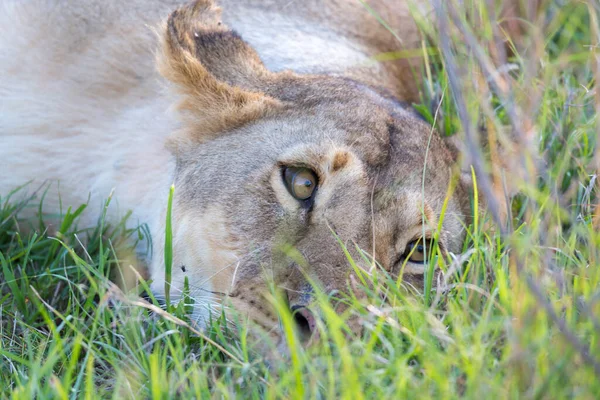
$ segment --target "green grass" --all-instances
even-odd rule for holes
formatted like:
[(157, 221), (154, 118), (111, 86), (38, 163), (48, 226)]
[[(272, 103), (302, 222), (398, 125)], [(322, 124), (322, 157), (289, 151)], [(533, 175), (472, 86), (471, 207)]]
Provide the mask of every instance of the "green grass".
[[(475, 52), (487, 55), (494, 36), (487, 9), (474, 0), (469, 9), (474, 30), (461, 27), (462, 15), (448, 27), (446, 46), (434, 31), (423, 49), (433, 68), (424, 72), (423, 101), (418, 110), (444, 134), (467, 132), (477, 138), (509, 131), (513, 138), (530, 134), (529, 146), (522, 145), (507, 164), (524, 166), (529, 176), (511, 179), (520, 193), (512, 200), (513, 223), (506, 229), (491, 229), (492, 213), (477, 213), (461, 255), (452, 258), (434, 257), (430, 263), (446, 271), (447, 290), (408, 296), (400, 283), (380, 272), (368, 277), (356, 270), (366, 289), (366, 300), (347, 296), (336, 300), (319, 293), (321, 342), (305, 350), (299, 345), (288, 310), (273, 297), (291, 353), (290, 359), (262, 358), (240, 317), (231, 313), (226, 318), (239, 321), (240, 331), (232, 330), (221, 315), (202, 333), (186, 324), (186, 305), (180, 304), (166, 313), (130, 294), (124, 296), (107, 278), (114, 276), (123, 244), (146, 239), (145, 231), (105, 226), (102, 220), (89, 230), (76, 224), (81, 209), (69, 210), (61, 217), (60, 234), (49, 237), (40, 221), (21, 221), (20, 207), (38, 207), (42, 195), (26, 204), (14, 200), (19, 194), (2, 194), (0, 209), (0, 396), (20, 399), (121, 397), (150, 398), (281, 398), (534, 398), (597, 398), (600, 391), (600, 238), (597, 211), (597, 152), (599, 95), (595, 91), (599, 39), (598, 4), (564, 1), (545, 5), (537, 29), (509, 60), (513, 65), (511, 89), (496, 92), (490, 82), (479, 78), (482, 65)], [(346, 326), (350, 315), (361, 320), (365, 333), (359, 337), (350, 333)], [(469, 155), (485, 162), (494, 151), (493, 144)], [(341, 316), (333, 310), (337, 300), (353, 306)], [(477, 181), (484, 196), (487, 177), (480, 175)], [(32, 234), (22, 228), (29, 223), (35, 228)], [(262, 346), (274, 346), (267, 339), (259, 341)], [(439, 57), (450, 50), (455, 57)], [(435, 101), (444, 98), (439, 110)]]

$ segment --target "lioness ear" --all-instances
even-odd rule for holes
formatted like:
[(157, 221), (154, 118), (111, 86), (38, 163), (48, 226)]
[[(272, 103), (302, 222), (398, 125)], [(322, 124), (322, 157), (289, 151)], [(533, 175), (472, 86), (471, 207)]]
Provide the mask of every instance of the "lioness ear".
[(158, 58), (159, 71), (163, 76), (176, 85), (183, 98), (177, 107), (187, 123), (186, 130), (189, 138), (199, 141), (204, 141), (217, 134), (227, 131), (264, 116), (278, 108), (280, 102), (259, 92), (256, 84), (271, 74), (264, 66), (252, 48), (248, 45), (234, 32), (226, 28), (220, 21), (220, 9), (210, 0), (199, 0), (172, 12), (162, 30), (162, 50)]

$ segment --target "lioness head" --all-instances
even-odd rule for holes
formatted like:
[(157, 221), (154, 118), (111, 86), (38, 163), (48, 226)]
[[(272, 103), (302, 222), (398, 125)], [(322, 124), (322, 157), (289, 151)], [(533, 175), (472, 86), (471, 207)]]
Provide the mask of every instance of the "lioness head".
[[(295, 74), (291, 72), (274, 73), (266, 69), (253, 49), (220, 21), (218, 8), (207, 0), (202, 0), (172, 13), (162, 31), (162, 51), (159, 57), (159, 70), (177, 89), (182, 98), (178, 106), (183, 126), (169, 141), (176, 161), (175, 196), (173, 207), (173, 296), (180, 295), (187, 276), (198, 317), (207, 318), (209, 307), (228, 295), (235, 307), (249, 314), (254, 321), (270, 331), (279, 323), (263, 296), (270, 281), (288, 297), (290, 309), (302, 313), (311, 301), (311, 280), (327, 291), (347, 291), (351, 268), (338, 240), (344, 243), (357, 261), (356, 248), (361, 248), (376, 259), (381, 268), (396, 276), (405, 261), (404, 281), (419, 287), (422, 283), (424, 264), (423, 243), (427, 245), (438, 225), (444, 203), (449, 195), (439, 241), (441, 251), (460, 252), (464, 234), (464, 216), (470, 212), (466, 188), (455, 178), (453, 155), (430, 127), (392, 98), (357, 82), (341, 77)], [(164, 291), (164, 260), (161, 253), (155, 255), (152, 268), (153, 289), (158, 295)], [(304, 313), (309, 329), (313, 328), (309, 313)]]

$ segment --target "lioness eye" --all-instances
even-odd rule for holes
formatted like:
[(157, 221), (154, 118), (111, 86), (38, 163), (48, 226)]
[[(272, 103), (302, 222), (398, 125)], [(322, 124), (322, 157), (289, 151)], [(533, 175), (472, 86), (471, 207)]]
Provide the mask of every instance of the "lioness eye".
[(284, 171), (284, 179), (288, 190), (292, 196), (298, 200), (308, 200), (313, 194), (317, 185), (317, 177), (314, 171), (307, 168), (293, 167), (287, 167)]
[(407, 245), (403, 258), (408, 259), (408, 261), (416, 263), (426, 263), (431, 255), (433, 246), (433, 240), (429, 239), (422, 240), (422, 238), (420, 238), (411, 242)]

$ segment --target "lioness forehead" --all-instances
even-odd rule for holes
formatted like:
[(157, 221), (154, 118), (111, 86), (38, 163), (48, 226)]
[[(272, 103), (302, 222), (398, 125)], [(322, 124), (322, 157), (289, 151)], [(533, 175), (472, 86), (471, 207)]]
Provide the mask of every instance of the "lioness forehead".
[[(452, 162), (452, 158), (437, 135), (431, 135), (431, 127), (418, 117), (416, 113), (393, 99), (349, 79), (325, 77), (315, 77), (307, 79), (285, 79), (269, 88), (267, 93), (281, 100), (285, 106), (269, 117), (251, 122), (212, 140), (210, 146), (194, 146), (178, 155), (179, 171), (202, 169), (202, 176), (209, 176), (215, 180), (224, 179), (232, 173), (247, 176), (260, 173), (260, 168), (267, 168), (278, 163), (282, 157), (293, 160), (295, 152), (298, 163), (318, 164), (323, 161), (321, 154), (327, 153), (326, 148), (344, 146), (361, 160), (367, 175), (377, 181), (375, 190), (406, 184), (421, 183), (414, 174), (423, 169), (427, 145), (433, 150), (428, 162), (431, 166), (447, 168)], [(322, 152), (312, 151), (310, 160), (306, 159), (306, 149), (312, 145), (317, 146)], [(198, 160), (208, 159), (213, 160), (199, 165)], [(194, 180), (201, 174), (192, 174)]]
[[(218, 160), (214, 172), (218, 176), (218, 171), (225, 167), (221, 162), (229, 165), (228, 172), (244, 164), (258, 165), (261, 160), (272, 164), (284, 153), (295, 146), (302, 144), (317, 144), (322, 147), (344, 145), (351, 149), (368, 167), (380, 168), (391, 163), (405, 164), (414, 162), (423, 151), (430, 128), (416, 116), (399, 105), (381, 96), (376, 96), (369, 88), (361, 91), (361, 87), (342, 82), (322, 80), (307, 86), (298, 87), (290, 86), (280, 94), (286, 106), (270, 117), (250, 122), (212, 140), (210, 146), (193, 146), (179, 154), (179, 166), (184, 167), (198, 167), (197, 160), (207, 157), (224, 159)], [(214, 163), (206, 163), (200, 167), (204, 170), (213, 167)], [(230, 156), (235, 152), (236, 166)]]
[[(303, 132), (303, 140), (310, 140), (312, 135), (316, 140), (328, 139), (332, 142), (344, 143), (359, 155), (368, 167), (377, 168), (391, 164), (396, 164), (405, 168), (407, 164), (422, 162), (431, 127), (427, 124), (409, 107), (399, 102), (383, 89), (377, 90), (347, 78), (321, 77), (283, 82), (283, 86), (272, 89), (268, 93), (288, 103), (287, 111), (293, 119), (302, 120), (308, 127)], [(431, 144), (435, 147), (445, 147), (438, 139)]]
[[(378, 214), (387, 221), (376, 224), (388, 230), (393, 237), (393, 231), (411, 228), (421, 223), (425, 211), (429, 222), (434, 223), (442, 206), (451, 177), (452, 158), (441, 139), (431, 131), (431, 127), (401, 105), (377, 93), (347, 80), (325, 79), (313, 85), (290, 89), (295, 96), (288, 94), (284, 101), (285, 106), (275, 114), (247, 124), (212, 140), (209, 144), (194, 146), (178, 156), (177, 188), (180, 205), (185, 209), (206, 213), (206, 205), (217, 202), (225, 207), (225, 219), (236, 225), (234, 236), (249, 236), (251, 242), (259, 243), (281, 230), (282, 219), (294, 206), (294, 200), (287, 195), (277, 195), (273, 179), (281, 180), (281, 169), (287, 166), (307, 167), (318, 172), (322, 185), (316, 199), (326, 210), (328, 222), (338, 230), (347, 217), (343, 215), (361, 208), (360, 214)], [(240, 221), (237, 210), (249, 208), (255, 211)], [(346, 229), (347, 234), (355, 228), (354, 235), (362, 236), (363, 227)], [(340, 172), (353, 178), (340, 178)], [(288, 208), (286, 201), (293, 203)], [(262, 225), (257, 231), (256, 224)]]

